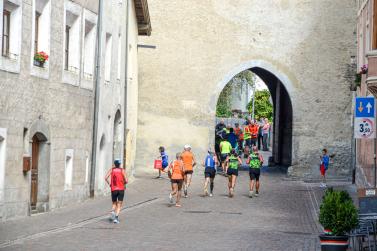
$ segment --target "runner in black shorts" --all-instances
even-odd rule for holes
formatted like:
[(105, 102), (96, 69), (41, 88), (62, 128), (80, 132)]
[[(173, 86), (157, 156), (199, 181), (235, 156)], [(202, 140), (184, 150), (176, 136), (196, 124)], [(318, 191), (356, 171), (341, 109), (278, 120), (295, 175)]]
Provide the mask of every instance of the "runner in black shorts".
[(114, 203), (118, 201), (123, 201), (124, 197), (124, 190), (116, 190), (111, 192), (112, 202)]
[(230, 156), (226, 159), (229, 163), (229, 167), (227, 171), (228, 178), (229, 180), (228, 184), (229, 192), (229, 197), (233, 197), (234, 195), (234, 190), (236, 181), (238, 174), (238, 166), (241, 165), (242, 165), (242, 161), (235, 151), (235, 149), (232, 149), (231, 152)]
[(214, 180), (216, 173), (216, 165), (218, 165), (218, 162), (216, 157), (211, 150), (209, 148), (207, 156), (204, 162), (205, 170), (205, 174), (204, 172), (205, 177), (204, 190), (204, 196), (206, 196), (208, 195), (208, 191), (207, 186), (208, 188), (208, 183), (210, 183), (210, 191), (209, 196), (211, 197), (213, 196)]
[(254, 183), (255, 185), (256, 191), (255, 196), (258, 196), (259, 194), (260, 181), (259, 180), (261, 171), (260, 169), (263, 163), (263, 157), (258, 152), (258, 148), (254, 145), (253, 150), (253, 151), (250, 155), (247, 161), (249, 165), (250, 186), (249, 197), (252, 198), (254, 194)]

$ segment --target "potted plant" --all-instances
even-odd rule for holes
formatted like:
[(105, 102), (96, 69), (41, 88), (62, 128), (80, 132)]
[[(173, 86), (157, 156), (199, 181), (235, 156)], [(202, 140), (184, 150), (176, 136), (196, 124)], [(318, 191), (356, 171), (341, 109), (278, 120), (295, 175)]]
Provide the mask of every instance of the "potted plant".
[(336, 191), (331, 188), (325, 192), (321, 206), (320, 205), (319, 221), (324, 228), (325, 229), (325, 233), (319, 236), (321, 244), (321, 251), (328, 251), (347, 250), (348, 246), (348, 241), (349, 237), (347, 234), (358, 225), (358, 215), (357, 210), (349, 194), (345, 191)]
[(40, 52), (35, 53), (34, 58), (34, 65), (41, 67), (44, 67), (45, 62), (47, 61), (49, 57), (45, 52), (42, 51)]

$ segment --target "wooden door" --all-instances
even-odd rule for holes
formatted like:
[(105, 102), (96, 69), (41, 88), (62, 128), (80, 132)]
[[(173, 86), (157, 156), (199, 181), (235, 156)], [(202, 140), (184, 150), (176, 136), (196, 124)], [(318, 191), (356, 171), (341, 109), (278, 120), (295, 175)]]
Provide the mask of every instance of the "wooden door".
[(38, 185), (38, 168), (39, 148), (39, 141), (36, 135), (35, 135), (32, 140), (33, 140), (32, 145), (32, 158), (31, 177), (31, 196), (30, 200), (31, 208), (35, 209), (37, 203)]

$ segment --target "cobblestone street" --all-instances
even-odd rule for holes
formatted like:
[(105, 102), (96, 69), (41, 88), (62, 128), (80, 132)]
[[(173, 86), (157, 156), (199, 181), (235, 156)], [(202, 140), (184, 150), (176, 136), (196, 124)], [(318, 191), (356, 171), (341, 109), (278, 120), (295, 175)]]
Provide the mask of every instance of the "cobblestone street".
[(216, 176), (214, 197), (202, 197), (202, 174), (197, 174), (193, 179), (193, 184), (187, 199), (182, 198), (182, 208), (169, 207), (168, 196), (170, 185), (167, 179), (156, 180), (151, 177), (139, 177), (127, 190), (127, 203), (120, 216), (121, 221), (119, 225), (109, 223), (107, 213), (110, 202), (109, 198), (88, 201), (69, 208), (65, 208), (49, 213), (6, 222), (0, 225), (1, 250), (143, 250), (307, 250), (319, 250), (318, 234), (321, 230), (316, 220), (319, 201), (323, 192), (318, 184), (289, 180), (282, 172), (264, 169), (261, 181), (261, 197), (248, 199), (248, 172), (241, 170), (234, 198), (227, 198), (226, 193), (226, 178), (220, 175)]

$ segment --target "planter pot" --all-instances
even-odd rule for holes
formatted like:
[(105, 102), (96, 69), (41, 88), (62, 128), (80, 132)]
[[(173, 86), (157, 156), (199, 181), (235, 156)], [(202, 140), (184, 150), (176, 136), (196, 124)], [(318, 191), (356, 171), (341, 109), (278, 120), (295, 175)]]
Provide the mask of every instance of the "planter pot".
[(348, 247), (349, 243), (349, 241), (348, 243), (349, 237), (347, 236), (340, 236), (324, 235), (320, 235), (319, 238), (320, 238), (321, 250), (324, 251), (346, 251)]
[(45, 62), (34, 60), (34, 65), (40, 67), (44, 67)]

